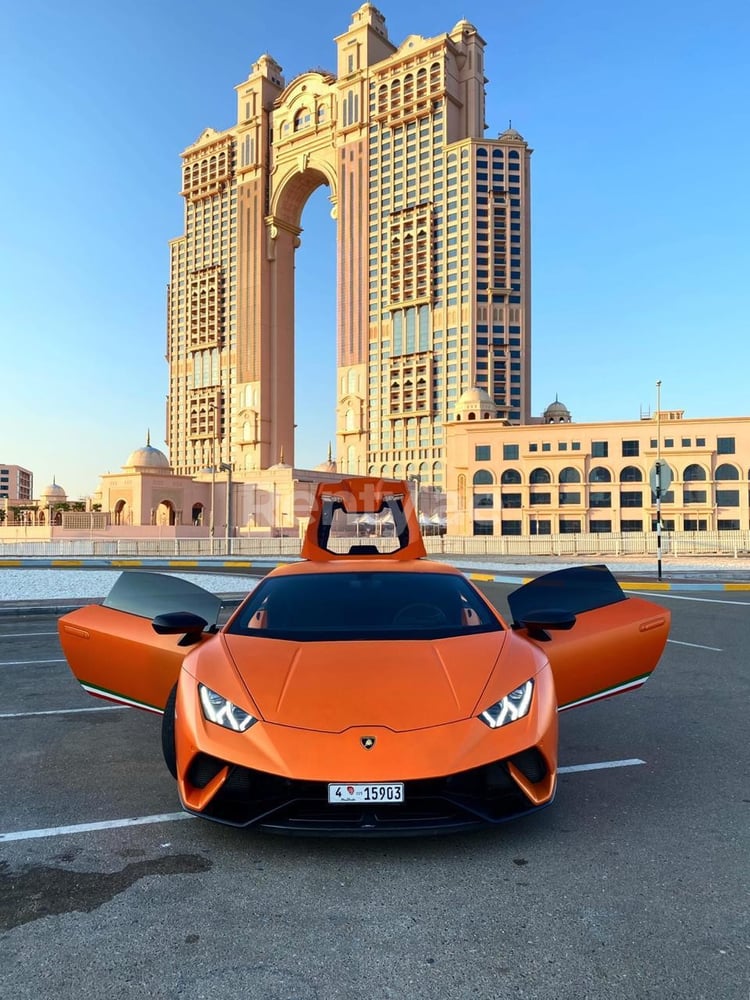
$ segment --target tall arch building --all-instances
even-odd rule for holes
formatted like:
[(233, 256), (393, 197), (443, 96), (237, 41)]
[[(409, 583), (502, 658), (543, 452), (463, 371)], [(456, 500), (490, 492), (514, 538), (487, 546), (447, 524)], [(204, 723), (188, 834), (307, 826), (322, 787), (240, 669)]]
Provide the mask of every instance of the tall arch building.
[(185, 233), (171, 243), (171, 272), (168, 299), (168, 441), (172, 466), (178, 474), (194, 474), (207, 465), (227, 463), (238, 477), (294, 458), (294, 255), (300, 241), (302, 210), (314, 189), (326, 185), (337, 230), (337, 329), (320, 331), (320, 338), (335, 337), (337, 348), (337, 455), (339, 472), (419, 477), (424, 484), (445, 485), (444, 422), (452, 418), (459, 396), (472, 386), (489, 392), (498, 416), (514, 423), (527, 423), (530, 411), (530, 153), (527, 142), (512, 127), (493, 139), (485, 138), (484, 40), (467, 20), (437, 37), (408, 36), (398, 47), (389, 40), (383, 15), (369, 3), (354, 12), (349, 29), (336, 38), (337, 72), (308, 71), (286, 84), (279, 64), (268, 54), (261, 56), (237, 91), (237, 123), (221, 133), (208, 128), (182, 155)]

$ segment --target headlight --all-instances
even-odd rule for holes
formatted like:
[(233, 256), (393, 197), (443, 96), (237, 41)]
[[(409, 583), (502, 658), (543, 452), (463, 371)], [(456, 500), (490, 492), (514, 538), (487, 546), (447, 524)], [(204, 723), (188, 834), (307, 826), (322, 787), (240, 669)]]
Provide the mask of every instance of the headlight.
[(202, 684), (198, 684), (198, 690), (204, 717), (213, 723), (237, 732), (244, 732), (259, 720), (254, 717), (224, 697)]
[(512, 691), (502, 699), (481, 713), (479, 719), (492, 729), (499, 728), (527, 715), (531, 704), (533, 689), (533, 681), (531, 679)]

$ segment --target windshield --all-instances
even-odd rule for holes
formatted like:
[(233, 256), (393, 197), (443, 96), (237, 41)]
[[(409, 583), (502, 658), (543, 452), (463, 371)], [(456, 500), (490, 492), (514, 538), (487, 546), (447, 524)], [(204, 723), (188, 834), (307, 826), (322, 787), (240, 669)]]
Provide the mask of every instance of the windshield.
[(497, 630), (503, 628), (488, 605), (463, 577), (445, 574), (361, 571), (348, 573), (322, 573), (278, 577), (265, 580), (251, 596), (227, 628), (229, 633), (306, 641), (370, 639), (439, 638)]

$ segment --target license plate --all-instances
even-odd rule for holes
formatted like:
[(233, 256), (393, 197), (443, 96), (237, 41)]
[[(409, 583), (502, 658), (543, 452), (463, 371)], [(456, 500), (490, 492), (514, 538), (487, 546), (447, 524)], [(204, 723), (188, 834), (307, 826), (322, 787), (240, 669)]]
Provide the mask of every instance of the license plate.
[(404, 799), (404, 784), (397, 782), (389, 783), (366, 783), (328, 784), (328, 801), (333, 804), (338, 803), (402, 803)]

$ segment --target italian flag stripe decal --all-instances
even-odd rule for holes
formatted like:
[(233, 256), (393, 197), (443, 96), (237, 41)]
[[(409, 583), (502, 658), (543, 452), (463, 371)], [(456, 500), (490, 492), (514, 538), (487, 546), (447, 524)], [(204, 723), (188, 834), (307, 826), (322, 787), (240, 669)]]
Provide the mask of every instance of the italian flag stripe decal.
[(118, 693), (101, 688), (83, 681), (79, 681), (81, 685), (86, 692), (96, 697), (145, 710), (154, 713), (164, 715), (163, 709), (150, 704), (132, 699)]
[(649, 677), (650, 673), (645, 674), (616, 686), (610, 687), (577, 700), (558, 706), (558, 712), (560, 712), (588, 703), (604, 699), (629, 690), (634, 690), (643, 685)]

